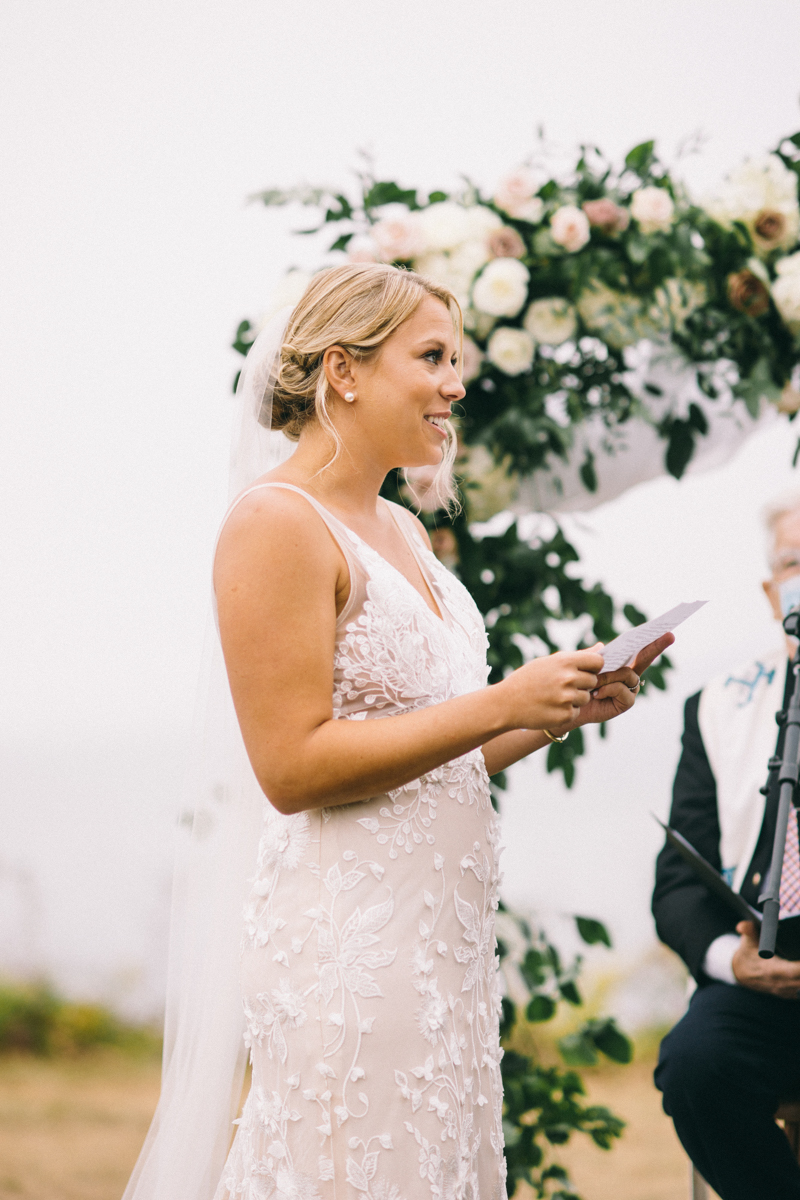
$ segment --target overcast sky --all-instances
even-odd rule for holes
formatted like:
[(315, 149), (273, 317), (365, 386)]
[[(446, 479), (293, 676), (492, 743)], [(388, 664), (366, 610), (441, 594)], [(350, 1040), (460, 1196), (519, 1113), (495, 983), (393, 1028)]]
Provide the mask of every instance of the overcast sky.
[[(800, 126), (800, 7), (792, 0), (612, 0), (408, 2), (393, 6), (357, 0), (279, 4), (273, 0), (6, 1), (0, 59), (2, 87), (0, 449), (2, 583), (0, 741), (10, 764), (3, 801), (10, 817), (4, 869), (23, 867), (60, 898), (60, 914), (44, 917), (46, 947), (92, 928), (92, 888), (117, 861), (133, 927), (169, 856), (169, 776), (190, 712), (208, 598), (210, 550), (224, 495), (235, 324), (267, 307), (271, 289), (288, 265), (312, 261), (313, 247), (289, 234), (304, 215), (245, 203), (259, 188), (316, 180), (347, 188), (361, 148), (373, 153), (380, 174), (408, 185), (453, 187), (463, 173), (486, 187), (528, 155), (540, 123), (555, 143), (596, 142), (614, 157), (651, 136), (669, 161), (688, 134), (703, 133), (704, 150), (677, 168), (699, 195), (748, 154), (760, 154)], [(706, 677), (771, 638), (758, 587), (762, 565), (757, 506), (791, 482), (795, 431), (783, 424), (760, 436), (721, 472), (685, 482), (655, 481), (588, 517), (577, 532), (591, 574), (653, 614), (683, 599), (713, 599), (687, 629), (674, 656), (680, 668), (666, 697), (653, 700), (581, 768), (580, 787), (567, 797), (533, 767), (523, 767), (507, 810), (507, 889), (525, 903), (610, 916), (631, 948), (648, 940), (647, 893), (655, 841), (647, 810), (663, 811), (676, 752), (681, 700)], [(126, 884), (120, 844), (122, 825), (138, 847), (137, 887)]]

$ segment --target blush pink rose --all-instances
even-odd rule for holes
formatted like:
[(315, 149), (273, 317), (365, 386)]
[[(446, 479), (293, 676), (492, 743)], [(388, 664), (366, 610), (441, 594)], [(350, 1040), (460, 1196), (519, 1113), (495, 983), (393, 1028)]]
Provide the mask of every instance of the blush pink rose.
[(517, 231), (506, 225), (489, 233), (487, 241), (488, 249), (494, 258), (500, 258), (504, 257), (520, 259), (524, 256), (526, 248), (523, 240)]
[(582, 208), (588, 219), (591, 226), (598, 228), (608, 234), (622, 232), (629, 226), (630, 216), (627, 209), (620, 207), (607, 197), (584, 202)]
[(550, 230), (553, 240), (569, 252), (574, 253), (581, 249), (590, 240), (590, 230), (589, 221), (585, 213), (574, 205), (563, 205), (552, 214)]
[(541, 220), (544, 210), (544, 203), (536, 194), (543, 181), (531, 168), (521, 168), (500, 180), (493, 198), (496, 206), (514, 218), (537, 223)]

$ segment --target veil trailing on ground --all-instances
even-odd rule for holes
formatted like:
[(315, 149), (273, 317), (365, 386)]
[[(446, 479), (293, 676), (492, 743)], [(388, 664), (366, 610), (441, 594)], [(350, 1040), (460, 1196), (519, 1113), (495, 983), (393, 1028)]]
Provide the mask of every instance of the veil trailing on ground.
[[(215, 620), (209, 619), (184, 807), (181, 813), (172, 903), (161, 1097), (155, 1115), (123, 1200), (212, 1200), (228, 1150), (241, 1097), (246, 1061), (243, 1039), (244, 1023), (239, 987), (239, 964), (244, 896), (254, 871), (265, 800), (247, 760), (229, 691)], [(295, 447), (280, 433), (270, 431), (273, 390), (291, 308), (285, 308), (270, 320), (251, 347), (239, 381), (231, 451), (229, 500), (287, 457)]]

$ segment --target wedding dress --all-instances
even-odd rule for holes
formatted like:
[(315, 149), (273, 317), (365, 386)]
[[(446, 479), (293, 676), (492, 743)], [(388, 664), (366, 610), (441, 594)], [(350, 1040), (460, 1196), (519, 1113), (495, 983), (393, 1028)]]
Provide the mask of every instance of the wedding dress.
[[(482, 753), (477, 749), (393, 791), (362, 802), (284, 816), (265, 801), (257, 865), (246, 903), (240, 978), (253, 1081), (215, 1197), (223, 1200), (506, 1200), (494, 922), (498, 882), (498, 827)], [(371, 720), (421, 709), (487, 685), (487, 640), (481, 615), (464, 587), (421, 542), (409, 513), (394, 504), (390, 507), (439, 608), (439, 617), (405, 576), (309, 495), (293, 485), (272, 483), (304, 495), (325, 523), (347, 561), (350, 593), (336, 626), (333, 703), (335, 719)]]

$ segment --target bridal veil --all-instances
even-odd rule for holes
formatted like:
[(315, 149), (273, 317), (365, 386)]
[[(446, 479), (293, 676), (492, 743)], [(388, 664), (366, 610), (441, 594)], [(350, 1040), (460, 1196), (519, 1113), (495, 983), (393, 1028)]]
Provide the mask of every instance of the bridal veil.
[[(265, 800), (247, 760), (230, 695), (215, 620), (209, 619), (192, 743), (193, 750), (180, 825), (173, 889), (164, 1037), (162, 1089), (158, 1107), (123, 1200), (212, 1200), (231, 1141), (246, 1068), (239, 970), (243, 902), (255, 865)], [(291, 308), (284, 308), (267, 323), (250, 349), (239, 381), (231, 451), (229, 500), (289, 455), (294, 447), (282, 434), (270, 431), (273, 389)]]

